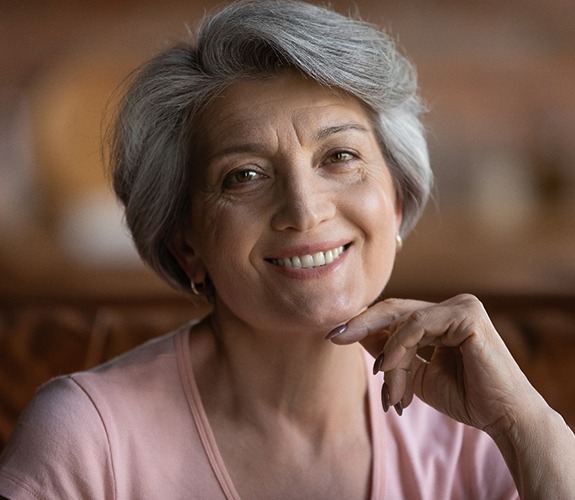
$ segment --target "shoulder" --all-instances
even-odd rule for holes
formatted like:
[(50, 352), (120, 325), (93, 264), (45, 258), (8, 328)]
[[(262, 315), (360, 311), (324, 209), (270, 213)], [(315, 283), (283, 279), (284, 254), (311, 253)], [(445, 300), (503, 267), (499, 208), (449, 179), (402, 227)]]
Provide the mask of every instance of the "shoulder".
[(181, 352), (186, 344), (187, 328), (183, 326), (181, 329), (145, 343), (132, 350), (93, 369), (70, 375), (72, 381), (85, 392), (97, 408), (105, 422), (109, 411), (116, 419), (133, 416), (134, 412), (147, 406), (151, 400), (158, 404), (161, 397), (167, 400), (177, 394), (181, 384)]
[(70, 377), (63, 377), (52, 380), (42, 387), (22, 415), (0, 460), (0, 493), (9, 497), (17, 491), (41, 492), (43, 498), (58, 497), (58, 491), (68, 491), (80, 497), (102, 494), (104, 490), (113, 490), (113, 480), (108, 441), (105, 428), (97, 410), (84, 390)]
[[(12, 442), (28, 435), (28, 439), (41, 439), (56, 451), (64, 447), (84, 427), (94, 428), (94, 424), (102, 424), (97, 410), (86, 393), (70, 375), (53, 379), (41, 387), (18, 421), (12, 437)], [(26, 434), (21, 433), (25, 428)]]
[(100, 498), (116, 488), (117, 460), (126, 457), (118, 455), (122, 434), (135, 434), (126, 437), (131, 443), (146, 434), (156, 422), (150, 415), (157, 415), (154, 409), (175, 398), (180, 387), (176, 356), (177, 337), (182, 343), (186, 329), (182, 329), (150, 341), (125, 354), (91, 370), (53, 379), (40, 388), (20, 418), (0, 459), (0, 495), (11, 496), (28, 489), (34, 492), (42, 492), (41, 497), (51, 498), (50, 492), (66, 492), (72, 498)]

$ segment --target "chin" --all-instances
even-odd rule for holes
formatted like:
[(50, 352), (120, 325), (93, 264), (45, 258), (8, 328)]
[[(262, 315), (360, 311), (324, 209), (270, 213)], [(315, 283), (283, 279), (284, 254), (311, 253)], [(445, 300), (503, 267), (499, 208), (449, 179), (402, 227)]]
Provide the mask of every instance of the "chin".
[(301, 328), (302, 325), (309, 325), (309, 330), (320, 330), (326, 334), (334, 328), (347, 322), (362, 312), (369, 306), (370, 302), (366, 301), (349, 300), (349, 296), (347, 301), (340, 300), (327, 303), (324, 301), (320, 304), (310, 304), (309, 302), (296, 311), (291, 311), (288, 315), (291, 321), (296, 320)]

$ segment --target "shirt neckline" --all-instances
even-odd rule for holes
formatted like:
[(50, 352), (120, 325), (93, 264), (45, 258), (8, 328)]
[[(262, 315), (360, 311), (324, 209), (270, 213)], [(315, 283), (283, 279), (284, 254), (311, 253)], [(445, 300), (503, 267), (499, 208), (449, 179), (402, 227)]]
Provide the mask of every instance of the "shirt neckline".
[[(241, 500), (227, 469), (218, 446), (210, 423), (204, 408), (194, 374), (189, 351), (189, 342), (190, 328), (185, 328), (174, 338), (178, 367), (186, 398), (204, 448), (212, 469), (225, 496), (229, 500)], [(369, 416), (370, 435), (372, 450), (372, 461), (370, 475), (370, 499), (375, 500), (382, 497), (384, 490), (385, 468), (382, 443), (384, 438), (378, 385), (373, 379), (370, 366), (374, 362), (370, 355), (364, 350), (363, 361), (367, 379), (367, 392)], [(381, 381), (381, 374), (376, 378)]]

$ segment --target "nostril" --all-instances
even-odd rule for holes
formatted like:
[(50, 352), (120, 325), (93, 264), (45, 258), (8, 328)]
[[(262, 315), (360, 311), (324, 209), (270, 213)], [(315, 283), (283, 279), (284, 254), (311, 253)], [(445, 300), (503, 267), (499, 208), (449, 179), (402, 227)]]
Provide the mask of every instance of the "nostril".
[(308, 192), (307, 196), (302, 195), (298, 196), (296, 200), (292, 199), (284, 200), (279, 207), (272, 220), (272, 226), (277, 230), (282, 230), (291, 229), (304, 232), (312, 229), (324, 221), (332, 218), (335, 214), (335, 205), (324, 196)]

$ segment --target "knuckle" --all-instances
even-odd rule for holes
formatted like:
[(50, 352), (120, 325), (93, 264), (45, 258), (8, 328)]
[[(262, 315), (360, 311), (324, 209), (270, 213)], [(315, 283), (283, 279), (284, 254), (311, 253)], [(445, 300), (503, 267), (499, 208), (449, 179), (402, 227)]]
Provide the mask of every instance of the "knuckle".
[(424, 321), (427, 315), (425, 310), (419, 309), (412, 312), (409, 317), (411, 322), (420, 323)]
[(367, 335), (371, 332), (370, 323), (365, 317), (360, 316), (353, 319), (354, 323), (354, 327), (361, 336), (363, 336)]
[(475, 313), (480, 314), (485, 313), (485, 309), (483, 304), (477, 296), (470, 294), (462, 294), (463, 298), (462, 301), (464, 306), (465, 306)]
[(398, 308), (402, 303), (403, 302), (402, 299), (394, 298), (388, 298), (383, 301), (384, 305), (385, 304), (392, 307), (393, 308)]
[(458, 303), (465, 305), (473, 306), (474, 305), (481, 304), (481, 303), (478, 298), (474, 295), (469, 293), (464, 293), (460, 294), (455, 297)]

